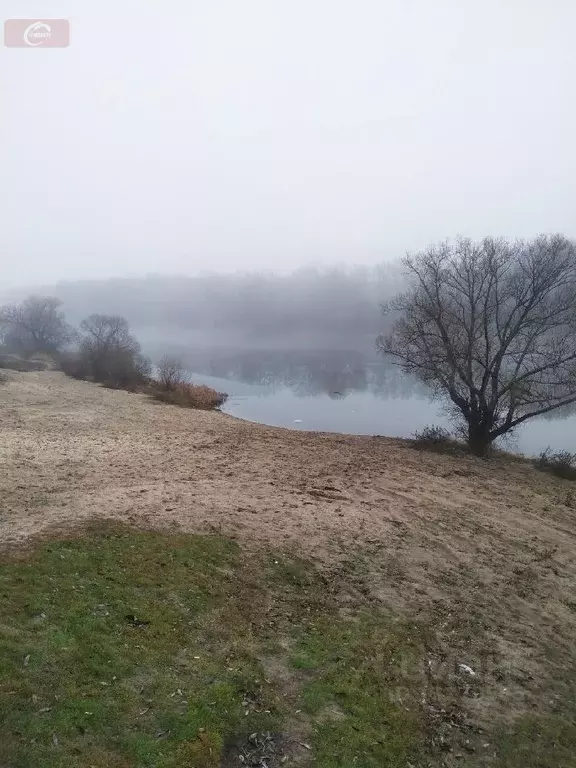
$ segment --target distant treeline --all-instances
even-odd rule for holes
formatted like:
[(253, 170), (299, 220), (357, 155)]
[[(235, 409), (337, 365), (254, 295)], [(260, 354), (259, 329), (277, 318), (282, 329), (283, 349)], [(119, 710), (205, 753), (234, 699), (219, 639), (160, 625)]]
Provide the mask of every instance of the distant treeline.
[(74, 325), (91, 312), (125, 316), (144, 343), (165, 340), (166, 332), (197, 343), (203, 338), (206, 342), (259, 344), (284, 339), (299, 344), (324, 342), (331, 346), (363, 340), (372, 347), (376, 334), (383, 330), (382, 304), (398, 292), (402, 284), (399, 268), (395, 264), (370, 267), (315, 269), (300, 269), (285, 275), (269, 273), (211, 274), (189, 277), (152, 275), (147, 277), (93, 281), (63, 282), (39, 289), (41, 293), (59, 296), (67, 317)]

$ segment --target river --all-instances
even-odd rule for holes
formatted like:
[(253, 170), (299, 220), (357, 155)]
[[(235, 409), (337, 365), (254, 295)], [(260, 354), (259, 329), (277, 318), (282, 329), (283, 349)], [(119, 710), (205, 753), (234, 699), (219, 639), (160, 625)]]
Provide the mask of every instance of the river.
[[(334, 350), (262, 351), (214, 351), (198, 350), (186, 355), (186, 362), (195, 383), (204, 383), (230, 395), (222, 410), (246, 420), (298, 430), (409, 437), (426, 425), (437, 424), (450, 427), (450, 421), (441, 402), (431, 400), (426, 388), (403, 375), (398, 367), (356, 352)], [(502, 447), (529, 455), (535, 455), (550, 446), (554, 451), (565, 450), (576, 452), (576, 415), (555, 413), (553, 418), (541, 418), (529, 421), (503, 442)]]

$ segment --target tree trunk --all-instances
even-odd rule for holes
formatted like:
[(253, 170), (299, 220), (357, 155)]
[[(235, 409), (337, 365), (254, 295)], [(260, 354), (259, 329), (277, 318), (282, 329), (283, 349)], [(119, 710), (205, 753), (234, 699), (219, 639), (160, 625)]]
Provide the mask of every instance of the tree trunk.
[(486, 426), (479, 424), (471, 425), (470, 423), (468, 431), (468, 446), (473, 454), (480, 457), (485, 457), (492, 441), (490, 435), (490, 431)]

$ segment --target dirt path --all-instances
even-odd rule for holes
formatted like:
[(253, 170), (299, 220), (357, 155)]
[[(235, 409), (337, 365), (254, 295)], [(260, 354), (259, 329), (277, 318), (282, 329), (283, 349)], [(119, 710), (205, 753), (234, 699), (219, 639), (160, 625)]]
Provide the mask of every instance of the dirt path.
[[(92, 518), (113, 518), (150, 527), (176, 527), (188, 531), (218, 531), (250, 543), (295, 548), (335, 571), (362, 557), (367, 578), (364, 588), (389, 606), (435, 622), (453, 658), (484, 666), (486, 684), (493, 692), (482, 700), (505, 711), (512, 690), (520, 703), (539, 699), (539, 679), (553, 674), (561, 690), (576, 628), (575, 501), (574, 485), (539, 473), (524, 463), (507, 459), (493, 462), (420, 453), (398, 440), (295, 432), (247, 423), (218, 413), (186, 410), (151, 402), (145, 397), (71, 380), (56, 372), (8, 373), (9, 382), (0, 387), (0, 542), (11, 545), (54, 526), (67, 526)], [(554, 664), (547, 658), (549, 647), (554, 647)], [(506, 669), (507, 686), (498, 682)]]

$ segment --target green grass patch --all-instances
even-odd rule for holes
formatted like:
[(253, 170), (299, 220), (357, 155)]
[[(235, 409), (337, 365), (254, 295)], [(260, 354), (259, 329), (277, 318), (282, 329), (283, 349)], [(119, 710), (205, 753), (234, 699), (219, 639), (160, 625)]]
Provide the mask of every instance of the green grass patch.
[[(354, 623), (338, 618), (333, 598), (326, 598), (324, 581), (308, 563), (272, 555), (248, 557), (237, 545), (219, 537), (177, 536), (121, 530), (95, 529), (78, 538), (42, 544), (25, 558), (3, 563), (0, 597), (0, 711), (4, 736), (4, 765), (21, 768), (39, 765), (48, 768), (130, 766), (162, 768), (205, 768), (222, 765), (285, 765), (297, 758), (326, 766), (355, 764), (361, 766), (402, 764), (387, 757), (394, 751), (401, 759), (417, 755), (423, 744), (412, 717), (406, 717), (376, 679), (380, 672), (364, 661), (385, 638), (381, 633), (370, 641), (370, 620)], [(296, 648), (318, 673), (317, 680), (295, 669), (288, 677), (274, 675), (274, 665), (289, 667), (290, 647)], [(395, 746), (379, 744), (377, 733), (381, 714), (397, 725)], [(327, 722), (325, 709), (338, 702), (338, 721)], [(357, 687), (371, 681), (364, 693)]]
[[(442, 765), (445, 756), (436, 751), (425, 711), (420, 705), (425, 684), (423, 636), (414, 625), (402, 625), (376, 610), (364, 596), (347, 597), (346, 611), (339, 611), (344, 585), (329, 583), (311, 564), (279, 553), (250, 554), (222, 537), (147, 533), (107, 526), (90, 529), (77, 538), (43, 543), (23, 556), (3, 558), (0, 588), (0, 719), (2, 723), (2, 765), (12, 768), (203, 768), (243, 766), (397, 767)], [(543, 720), (533, 727), (520, 723), (517, 736), (506, 734), (500, 765), (511, 766), (524, 740), (545, 728), (546, 759), (573, 737), (568, 729)], [(543, 761), (533, 765), (561, 765)]]

